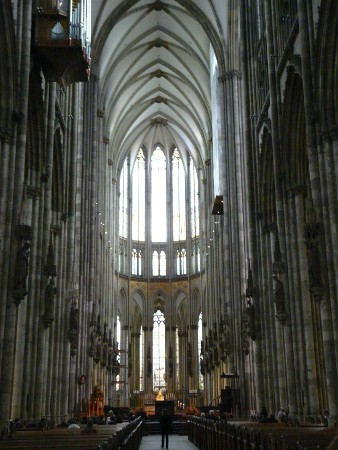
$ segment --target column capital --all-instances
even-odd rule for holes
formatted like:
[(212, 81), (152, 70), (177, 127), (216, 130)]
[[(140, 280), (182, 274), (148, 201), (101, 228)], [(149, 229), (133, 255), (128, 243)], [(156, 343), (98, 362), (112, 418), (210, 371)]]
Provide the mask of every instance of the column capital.
[(218, 80), (220, 83), (224, 83), (226, 81), (230, 79), (236, 79), (234, 78), (241, 79), (242, 77), (242, 72), (238, 70), (234, 69), (233, 69), (223, 73), (218, 76)]

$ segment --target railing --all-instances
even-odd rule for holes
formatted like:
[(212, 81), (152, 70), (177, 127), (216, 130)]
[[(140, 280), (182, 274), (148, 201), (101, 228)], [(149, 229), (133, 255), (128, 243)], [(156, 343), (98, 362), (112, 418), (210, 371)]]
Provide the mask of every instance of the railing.
[[(80, 0), (76, 1), (68, 0), (38, 0), (36, 10), (37, 15), (42, 18), (46, 15), (55, 15), (59, 17), (54, 23), (51, 19), (49, 22), (49, 39), (52, 41), (56, 41), (69, 40), (80, 43), (84, 50), (87, 58), (90, 58), (90, 35), (89, 22), (90, 18), (87, 13), (90, 8), (90, 0)], [(42, 39), (47, 38), (43, 34)], [(37, 41), (39, 41), (39, 36), (37, 36)]]
[(112, 442), (110, 447), (106, 447), (102, 446), (100, 450), (137, 450), (140, 446), (142, 438), (142, 431), (143, 421), (141, 417), (139, 417), (121, 430), (117, 432), (113, 438), (113, 442)]

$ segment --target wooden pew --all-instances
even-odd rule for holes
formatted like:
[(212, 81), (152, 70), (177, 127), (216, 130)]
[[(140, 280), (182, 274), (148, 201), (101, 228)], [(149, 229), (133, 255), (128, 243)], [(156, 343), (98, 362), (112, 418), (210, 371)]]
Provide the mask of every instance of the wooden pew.
[(13, 439), (9, 439), (4, 441), (0, 441), (0, 449), (12, 450), (77, 450), (121, 450), (138, 449), (142, 438), (142, 420), (139, 418), (132, 422), (113, 425), (109, 425), (95, 426), (91, 431), (84, 427), (77, 429), (62, 429), (27, 431), (18, 431)]
[(189, 416), (188, 421), (188, 437), (200, 450), (263, 450), (272, 448), (276, 450), (311, 450), (326, 449), (334, 439), (335, 433), (334, 429), (329, 429), (322, 426), (312, 426), (288, 427), (283, 424), (277, 423), (229, 422), (215, 422), (194, 416)]

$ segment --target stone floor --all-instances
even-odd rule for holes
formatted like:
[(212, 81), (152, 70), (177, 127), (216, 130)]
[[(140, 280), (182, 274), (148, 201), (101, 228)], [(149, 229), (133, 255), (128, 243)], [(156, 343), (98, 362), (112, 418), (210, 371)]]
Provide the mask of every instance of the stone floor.
[[(171, 435), (169, 437), (169, 450), (195, 450), (199, 448), (189, 441), (187, 436)], [(157, 434), (152, 434), (154, 435), (143, 436), (140, 448), (140, 450), (161, 450), (161, 435)]]

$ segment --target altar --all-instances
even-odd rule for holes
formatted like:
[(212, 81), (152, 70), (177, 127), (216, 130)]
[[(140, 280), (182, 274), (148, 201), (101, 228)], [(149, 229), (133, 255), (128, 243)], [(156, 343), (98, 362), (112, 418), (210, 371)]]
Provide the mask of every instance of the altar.
[(162, 415), (162, 412), (165, 408), (167, 411), (168, 415), (173, 416), (175, 413), (175, 402), (172, 400), (165, 400), (157, 401), (156, 399), (155, 404), (155, 415), (160, 416)]

